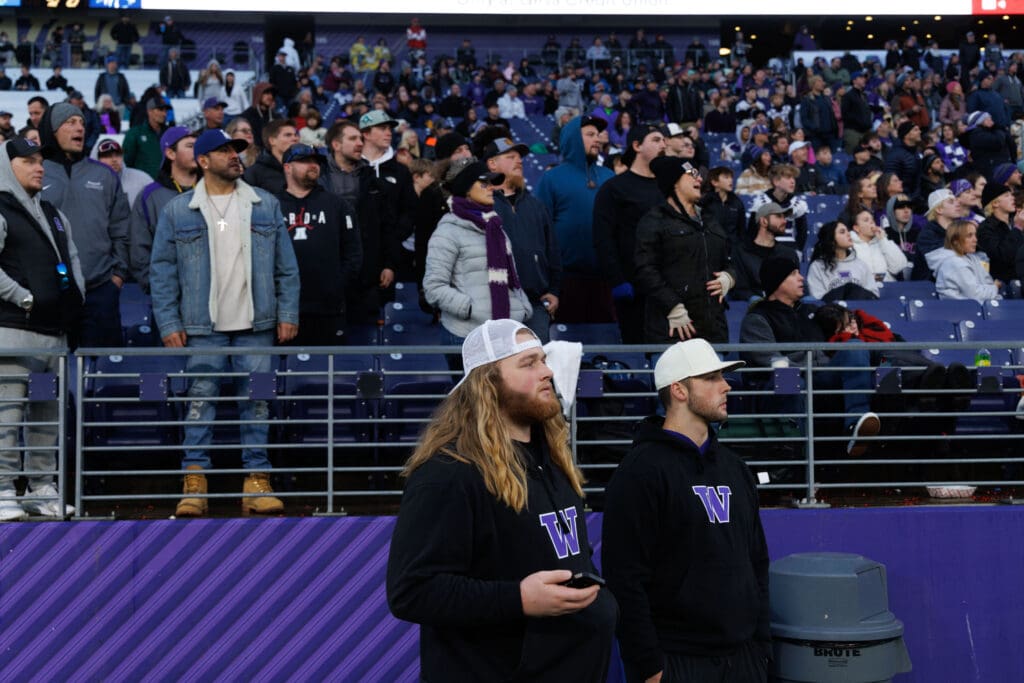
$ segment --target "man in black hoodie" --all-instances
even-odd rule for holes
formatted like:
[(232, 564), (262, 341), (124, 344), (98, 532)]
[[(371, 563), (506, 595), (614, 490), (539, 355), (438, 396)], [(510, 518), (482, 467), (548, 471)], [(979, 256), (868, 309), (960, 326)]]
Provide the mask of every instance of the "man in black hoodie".
[(278, 119), (269, 122), (264, 126), (262, 140), (264, 148), (253, 165), (246, 169), (243, 177), (246, 182), (255, 187), (259, 187), (273, 194), (277, 195), (285, 190), (286, 182), (282, 162), (285, 152), (299, 140), (294, 122), (290, 119)]
[(508, 319), (486, 321), (467, 335), (461, 351), (466, 375), (441, 405), (402, 472), (408, 478), (390, 548), (387, 578), (388, 605), (397, 618), (420, 624), (420, 677), (427, 681), (461, 681), (605, 682), (617, 614), (615, 599), (592, 578), (583, 588), (564, 585), (578, 573), (596, 574), (587, 533), (581, 475), (568, 448), (568, 434), (541, 343), (525, 325)]
[(323, 189), (319, 184), (322, 163), (327, 161), (313, 147), (300, 143), (288, 148), (283, 158), (287, 189), (276, 195), (280, 202), (299, 267), (300, 279), (300, 307), (299, 332), (291, 344), (296, 345), (334, 346), (342, 344), (345, 322), (345, 292), (358, 275), (362, 260), (362, 256), (356, 212), (352, 205), (344, 199)]
[(708, 681), (750, 683), (767, 680), (767, 663), (770, 653), (767, 546), (758, 511), (758, 495), (752, 473), (739, 457), (718, 442), (711, 424), (727, 419), (726, 400), (730, 388), (722, 373), (744, 365), (742, 361), (722, 363), (710, 344), (701, 338), (673, 344), (659, 359), (655, 367), (655, 385), (666, 412), (665, 418), (650, 417), (641, 424), (632, 449), (618, 468), (607, 488), (603, 532), (603, 566), (609, 585), (621, 607), (618, 636), (628, 681)]

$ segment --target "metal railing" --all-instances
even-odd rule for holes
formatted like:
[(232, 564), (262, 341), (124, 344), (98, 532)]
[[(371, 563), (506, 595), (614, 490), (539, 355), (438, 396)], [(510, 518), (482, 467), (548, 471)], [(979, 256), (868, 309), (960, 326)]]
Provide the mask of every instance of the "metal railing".
[[(899, 389), (897, 402), (958, 397), (976, 402), (970, 410), (936, 409), (916, 413), (910, 405), (879, 412), (884, 427), (896, 422), (905, 427), (864, 440), (875, 448), (859, 460), (847, 457), (843, 446), (850, 437), (840, 424), (858, 416), (833, 403), (854, 394), (876, 395), (876, 387), (850, 391), (834, 381), (827, 387), (821, 384), (825, 371), (841, 377), (867, 372), (878, 382), (887, 371), (909, 375), (925, 368), (819, 367), (813, 364), (814, 351), (850, 349), (844, 344), (806, 344), (803, 366), (780, 369), (746, 367), (730, 374), (735, 387), (731, 394), (730, 419), (719, 432), (721, 441), (741, 453), (755, 471), (769, 474), (761, 489), (791, 492), (796, 500), (815, 505), (818, 490), (841, 488), (863, 489), (956, 484), (979, 486), (1024, 486), (1018, 471), (1023, 460), (1016, 448), (1024, 434), (1024, 422), (1016, 421), (1019, 365), (972, 369), (972, 388)], [(418, 434), (459, 373), (438, 364), (441, 355), (458, 349), (432, 346), (385, 347), (368, 346), (285, 350), (281, 348), (243, 349), (246, 354), (271, 355), (278, 368), (265, 376), (226, 372), (221, 380), (242, 380), (244, 400), (266, 400), (271, 408), (269, 438), (262, 445), (272, 454), (278, 497), (301, 500), (316, 513), (337, 514), (345, 501), (397, 500), (402, 488), (397, 475)], [(131, 348), (117, 350), (79, 349), (75, 375), (74, 501), (81, 514), (92, 514), (115, 501), (165, 502), (179, 499), (181, 435), (186, 426), (207, 425), (213, 428), (211, 500), (240, 498), (219, 482), (249, 472), (239, 466), (238, 428), (263, 420), (246, 421), (229, 412), (235, 397), (226, 394), (213, 400), (223, 412), (213, 423), (188, 417), (188, 383), (201, 373), (183, 372), (187, 357), (231, 352), (239, 349), (189, 349)], [(587, 365), (581, 372), (578, 396), (569, 415), (574, 455), (589, 480), (588, 491), (598, 495), (630, 443), (632, 427), (645, 415), (657, 410), (648, 357), (664, 347), (587, 346)], [(978, 343), (926, 343), (929, 353), (977, 348)], [(963, 428), (925, 434), (915, 427), (943, 422)], [(921, 344), (870, 344), (870, 351), (919, 348)], [(953, 467), (976, 469), (971, 475), (936, 476), (936, 471)], [(988, 348), (1023, 348), (1024, 341), (986, 342)], [(757, 351), (793, 351), (794, 344), (758, 346)], [(753, 349), (742, 345), (720, 345), (719, 352), (732, 354)], [(961, 457), (939, 456), (952, 444), (965, 447)], [(170, 369), (156, 365), (156, 359), (178, 358), (180, 366)], [(132, 489), (141, 479), (157, 491)]]

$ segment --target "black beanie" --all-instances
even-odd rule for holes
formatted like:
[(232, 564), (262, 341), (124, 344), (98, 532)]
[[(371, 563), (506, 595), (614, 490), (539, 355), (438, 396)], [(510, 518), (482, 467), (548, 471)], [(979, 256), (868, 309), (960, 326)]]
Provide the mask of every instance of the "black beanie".
[(689, 160), (676, 157), (661, 156), (651, 161), (650, 168), (655, 177), (659, 189), (665, 198), (673, 195), (676, 184), (681, 176), (695, 169)]
[(457, 133), (453, 132), (444, 135), (437, 139), (435, 146), (435, 159), (439, 161), (449, 159), (458, 147), (469, 144), (465, 137)]
[(798, 265), (790, 258), (778, 256), (774, 256), (764, 260), (761, 265), (759, 271), (759, 278), (766, 297), (772, 295), (779, 287), (782, 283), (793, 271), (798, 269)]

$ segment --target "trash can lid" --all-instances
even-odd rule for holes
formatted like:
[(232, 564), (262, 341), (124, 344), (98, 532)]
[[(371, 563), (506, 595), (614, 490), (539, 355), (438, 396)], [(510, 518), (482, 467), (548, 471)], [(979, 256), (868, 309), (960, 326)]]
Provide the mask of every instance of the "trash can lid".
[(859, 555), (847, 553), (803, 553), (787, 556), (771, 564), (770, 572), (771, 629), (776, 637), (813, 641), (842, 641), (849, 642), (882, 640), (903, 635), (903, 625), (888, 609), (887, 583), (884, 565)]

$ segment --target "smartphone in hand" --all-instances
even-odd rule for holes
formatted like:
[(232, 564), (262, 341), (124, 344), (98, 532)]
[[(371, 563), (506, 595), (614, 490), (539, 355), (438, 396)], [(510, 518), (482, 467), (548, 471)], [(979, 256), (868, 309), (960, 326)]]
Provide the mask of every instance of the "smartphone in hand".
[(603, 587), (607, 584), (602, 577), (590, 572), (577, 572), (570, 579), (562, 584), (571, 588), (581, 589), (596, 585)]

